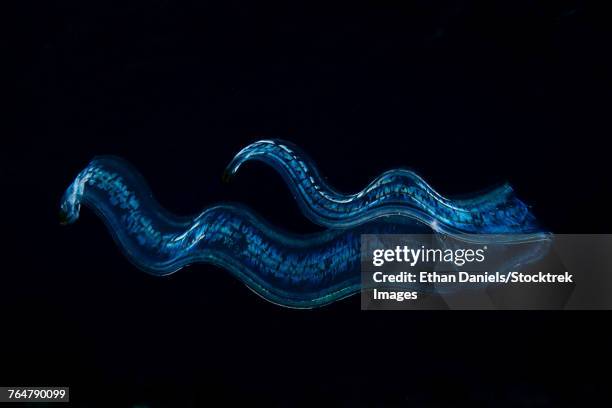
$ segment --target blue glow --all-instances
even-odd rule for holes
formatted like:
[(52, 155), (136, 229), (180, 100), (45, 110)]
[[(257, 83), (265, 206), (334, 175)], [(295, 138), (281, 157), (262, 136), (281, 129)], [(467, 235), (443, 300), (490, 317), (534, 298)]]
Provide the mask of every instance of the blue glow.
[(252, 160), (264, 162), (280, 173), (291, 190), (305, 216), (315, 223), (327, 227), (347, 227), (360, 224), (376, 218), (391, 215), (399, 215), (411, 217), (428, 224), (435, 231), (456, 236), (463, 234), (531, 234), (541, 236), (541, 229), (525, 204), (516, 197), (511, 187), (507, 184), (486, 193), (459, 200), (451, 200), (440, 195), (419, 176), (412, 171), (401, 169), (389, 170), (378, 177), (363, 190), (355, 194), (343, 194), (330, 187), (320, 175), (313, 161), (296, 146), (282, 140), (262, 140), (247, 146), (236, 155), (225, 171), (224, 178), (228, 181), (245, 162)]
[[(288, 307), (310, 308), (325, 305), (360, 291), (360, 250), (362, 234), (431, 234), (430, 226), (438, 222), (446, 226), (436, 230), (449, 231), (467, 239), (460, 229), (472, 232), (505, 231), (535, 232), (533, 218), (522, 203), (510, 195), (508, 188), (471, 200), (452, 203), (438, 196), (416, 175), (401, 170), (385, 173), (363, 192), (353, 196), (341, 196), (322, 183), (314, 168), (297, 158), (295, 152), (276, 142), (258, 142), (243, 150), (232, 163), (234, 172), (245, 159), (256, 158), (271, 163), (283, 173), (310, 218), (321, 222), (320, 213), (336, 216), (343, 227), (306, 235), (290, 234), (273, 227), (242, 206), (225, 204), (213, 206), (193, 217), (180, 217), (170, 213), (157, 203), (141, 175), (126, 162), (116, 157), (108, 156), (94, 158), (77, 176), (62, 197), (60, 214), (64, 223), (69, 224), (77, 221), (82, 204), (88, 206), (104, 221), (114, 239), (130, 261), (143, 270), (154, 275), (167, 275), (193, 263), (210, 263), (228, 270), (251, 289), (269, 301)], [(520, 262), (540, 256), (537, 246), (535, 251), (522, 255)], [(503, 240), (524, 240), (526, 235), (506, 235)], [(457, 205), (481, 210), (483, 215), (458, 209)], [(501, 213), (509, 215), (507, 227), (503, 228)], [(276, 154), (280, 150), (292, 153), (293, 159)], [(415, 286), (415, 290), (432, 290)], [(518, 224), (518, 213), (524, 222)], [(407, 180), (414, 183), (403, 187)], [(547, 235), (539, 231), (540, 239)], [(469, 219), (476, 223), (470, 227)]]

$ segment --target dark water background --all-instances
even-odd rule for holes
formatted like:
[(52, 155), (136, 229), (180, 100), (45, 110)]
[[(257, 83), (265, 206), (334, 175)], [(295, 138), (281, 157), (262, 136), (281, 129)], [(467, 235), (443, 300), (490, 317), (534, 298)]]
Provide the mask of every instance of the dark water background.
[(461, 194), (509, 181), (547, 228), (558, 233), (611, 233), (612, 223), (608, 214), (610, 109), (609, 13), (593, 3), (516, 1), (512, 2), (431, 1), (338, 3), (315, 6), (307, 2), (264, 5), (237, 1), (211, 2), (138, 1), (50, 2), (22, 2), (15, 11), (6, 61), (19, 63), (15, 78), (18, 90), (6, 115), (12, 130), (5, 132), (0, 163), (4, 245), (0, 277), (2, 324), (0, 373), (2, 385), (70, 385), (74, 406), (124, 406), (175, 407), (208, 406), (215, 398), (230, 403), (261, 403), (274, 406), (379, 405), (502, 407), (592, 406), (598, 399), (609, 397), (606, 370), (612, 362), (609, 313), (533, 312), (360, 312), (358, 296), (319, 310), (293, 311), (266, 303), (220, 269), (200, 264), (161, 280), (138, 271), (120, 254), (99, 220), (87, 210), (76, 225), (64, 229), (57, 224), (57, 205), (64, 189), (95, 154), (115, 154), (130, 160), (146, 176), (159, 202), (176, 213), (190, 214), (219, 201), (237, 201), (248, 205), (274, 224), (299, 233), (318, 230), (302, 216), (279, 176), (263, 165), (249, 163), (231, 184), (221, 183), (222, 169), (242, 146), (261, 138), (278, 137), (300, 144), (319, 164), (321, 170), (340, 191), (358, 191), (383, 170), (400, 166), (414, 168), (444, 195)]

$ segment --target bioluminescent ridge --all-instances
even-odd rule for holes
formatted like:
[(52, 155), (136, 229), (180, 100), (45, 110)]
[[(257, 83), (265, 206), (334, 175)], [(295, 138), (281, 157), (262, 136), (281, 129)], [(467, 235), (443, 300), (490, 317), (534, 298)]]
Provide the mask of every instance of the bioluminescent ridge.
[(525, 204), (515, 196), (512, 188), (507, 184), (486, 193), (459, 200), (451, 200), (440, 195), (415, 173), (404, 169), (396, 169), (385, 172), (373, 181), (363, 190), (355, 194), (343, 194), (328, 185), (320, 174), (314, 162), (296, 146), (282, 140), (263, 140), (251, 144), (240, 151), (226, 168), (224, 179), (229, 180), (245, 162), (252, 160), (264, 162), (279, 172), (291, 190), (303, 213), (313, 222), (326, 227), (347, 227), (360, 224), (379, 217), (397, 215), (412, 217), (431, 226), (435, 231), (455, 236), (463, 234), (501, 234), (493, 240), (508, 238), (512, 240), (512, 234), (542, 236), (542, 230)]

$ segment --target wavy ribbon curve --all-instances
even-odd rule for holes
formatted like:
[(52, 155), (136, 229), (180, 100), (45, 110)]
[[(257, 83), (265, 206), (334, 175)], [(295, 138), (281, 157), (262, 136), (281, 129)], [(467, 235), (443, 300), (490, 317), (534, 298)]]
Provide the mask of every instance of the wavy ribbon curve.
[[(381, 206), (366, 206), (355, 215), (331, 223), (335, 228), (308, 235), (290, 234), (270, 225), (246, 208), (239, 205), (225, 204), (209, 207), (196, 216), (183, 217), (170, 213), (155, 200), (146, 182), (139, 172), (122, 159), (112, 156), (95, 157), (77, 176), (64, 193), (60, 207), (62, 223), (71, 224), (78, 219), (82, 205), (89, 207), (104, 221), (112, 236), (129, 260), (144, 271), (156, 275), (167, 275), (193, 263), (209, 263), (227, 270), (265, 299), (282, 306), (304, 308), (323, 306), (361, 291), (361, 235), (366, 234), (430, 234), (434, 240), (439, 234), (431, 234), (430, 226), (436, 226), (436, 222), (456, 219), (451, 213), (455, 211), (460, 213), (466, 205), (498, 212), (511, 199), (511, 192), (506, 188), (465, 201), (444, 201), (417, 176), (412, 173), (397, 172), (379, 177), (361, 194), (343, 197), (325, 185), (314, 167), (305, 164), (299, 154), (289, 157), (270, 154), (287, 147), (278, 143), (259, 142), (244, 149), (230, 165), (230, 172), (235, 172), (242, 162), (251, 159), (266, 160), (282, 172), (288, 182), (298, 181), (293, 190), (302, 194), (302, 202), (308, 199), (310, 189), (315, 189), (337, 206), (356, 206), (350, 201), (370, 197), (376, 191), (386, 192), (385, 185), (396, 185), (390, 190), (415, 193), (440, 201), (427, 213), (406, 209), (407, 201), (399, 201), (392, 195), (380, 195)], [(512, 241), (547, 240), (547, 234), (536, 229), (533, 223), (515, 224), (507, 219), (510, 231), (519, 231), (522, 235), (513, 235), (502, 229), (490, 229), (488, 225), (478, 224), (473, 228), (437, 228), (438, 232), (449, 231), (464, 240), (471, 241), (465, 231), (486, 232), (503, 230), (505, 234), (478, 235), (478, 239), (497, 242)], [(545, 246), (536, 245), (518, 258), (508, 260), (508, 266), (538, 258)], [(309, 175), (310, 181), (297, 180), (292, 170), (298, 167)], [(413, 190), (396, 187), (398, 181), (414, 180)], [(437, 291), (429, 286), (413, 285), (412, 290)], [(308, 202), (311, 211), (319, 211), (318, 201)], [(528, 210), (514, 202), (519, 207), (510, 207), (515, 212)], [(434, 210), (444, 208), (440, 219)], [(338, 208), (335, 215), (343, 214)]]
[(290, 189), (304, 215), (317, 224), (328, 227), (351, 227), (383, 216), (398, 215), (411, 217), (428, 224), (435, 231), (455, 236), (463, 234), (532, 234), (539, 237), (542, 231), (526, 204), (517, 198), (510, 185), (506, 184), (483, 194), (475, 195), (467, 199), (453, 200), (443, 197), (414, 172), (403, 169), (389, 170), (375, 179), (363, 190), (354, 194), (343, 194), (331, 187), (320, 174), (313, 160), (294, 144), (280, 140), (262, 140), (251, 144), (240, 151), (227, 166), (224, 175), (226, 181), (231, 179), (242, 165), (249, 161), (260, 161), (270, 166), (280, 174)]

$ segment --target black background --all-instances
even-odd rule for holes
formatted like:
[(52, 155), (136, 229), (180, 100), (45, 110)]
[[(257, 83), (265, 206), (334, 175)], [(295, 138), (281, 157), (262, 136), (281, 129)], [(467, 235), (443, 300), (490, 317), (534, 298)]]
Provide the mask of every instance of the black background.
[(60, 227), (56, 216), (62, 191), (95, 154), (115, 154), (128, 159), (144, 174), (159, 201), (174, 213), (191, 214), (219, 201), (237, 201), (248, 205), (272, 223), (296, 232), (317, 231), (300, 213), (280, 177), (264, 165), (248, 164), (230, 185), (220, 182), (223, 168), (240, 148), (257, 139), (274, 137), (290, 140), (309, 152), (332, 184), (342, 191), (357, 191), (381, 171), (400, 166), (414, 168), (444, 195), (461, 194), (509, 181), (545, 226), (556, 233), (612, 233), (606, 194), (609, 190), (609, 114), (611, 90), (609, 13), (592, 3), (519, 1), (505, 2), (436, 1), (331, 3), (321, 6), (292, 2), (268, 5), (234, 1), (154, 1), (22, 2), (16, 11), (7, 60), (19, 62), (14, 81), (19, 89), (7, 114), (10, 125), (0, 163), (4, 245), (0, 277), (2, 322), (0, 372), (2, 385), (70, 385), (74, 406), (202, 407), (215, 398), (230, 403), (263, 403), (274, 406), (364, 405), (457, 406), (588, 406), (607, 396), (605, 370), (612, 361), (608, 313), (538, 312), (361, 312), (358, 296), (315, 311), (294, 311), (266, 303), (221, 269), (198, 264), (164, 279), (145, 275), (125, 260), (98, 219), (88, 210), (74, 226)]

